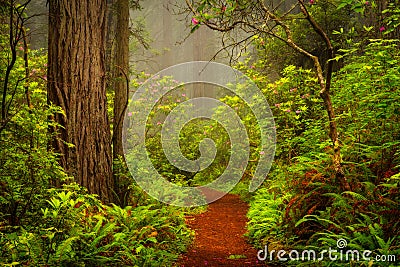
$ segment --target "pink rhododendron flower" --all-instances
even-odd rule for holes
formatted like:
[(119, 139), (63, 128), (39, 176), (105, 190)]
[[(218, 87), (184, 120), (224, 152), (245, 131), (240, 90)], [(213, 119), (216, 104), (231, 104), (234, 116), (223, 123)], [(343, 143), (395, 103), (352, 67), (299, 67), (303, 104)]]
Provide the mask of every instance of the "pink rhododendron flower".
[(288, 110), (284, 110), (289, 113), (290, 112), (292, 111), (290, 109), (286, 109)]
[(385, 29), (384, 25), (383, 27), (382, 25), (379, 29), (380, 32), (383, 32)]
[(199, 24), (199, 21), (197, 19), (193, 17), (191, 21), (192, 21), (192, 24), (197, 25)]
[(296, 114), (300, 114), (302, 112), (300, 110), (296, 110)]

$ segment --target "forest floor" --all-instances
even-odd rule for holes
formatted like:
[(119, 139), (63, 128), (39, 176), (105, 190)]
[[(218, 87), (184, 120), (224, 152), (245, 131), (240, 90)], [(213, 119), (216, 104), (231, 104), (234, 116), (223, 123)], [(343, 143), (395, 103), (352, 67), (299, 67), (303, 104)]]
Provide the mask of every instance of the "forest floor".
[(183, 254), (179, 259), (176, 266), (183, 267), (212, 266), (228, 266), (232, 267), (255, 266), (266, 266), (264, 262), (257, 261), (257, 250), (249, 244), (244, 236), (246, 228), (248, 205), (240, 199), (237, 195), (228, 194), (215, 202), (209, 204), (207, 211), (201, 214), (186, 217), (187, 223), (190, 228), (195, 231), (195, 238), (193, 243), (188, 249), (187, 253)]

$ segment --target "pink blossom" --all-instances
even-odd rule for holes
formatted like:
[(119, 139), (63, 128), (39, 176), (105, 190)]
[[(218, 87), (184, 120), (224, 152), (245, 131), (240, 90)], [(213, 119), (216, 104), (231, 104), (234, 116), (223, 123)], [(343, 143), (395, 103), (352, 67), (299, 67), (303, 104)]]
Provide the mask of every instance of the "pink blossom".
[(253, 65), (250, 66), (251, 69), (255, 69), (255, 66)]
[(259, 153), (260, 155), (264, 155), (266, 153), (264, 151), (260, 151)]
[(184, 93), (182, 93), (182, 97), (186, 97), (186, 94)]
[(289, 113), (290, 112), (292, 111), (290, 109), (286, 109), (288, 110), (284, 110)]
[(47, 76), (46, 75), (42, 77), (44, 78), (42, 79), (47, 80)]
[(290, 92), (293, 92), (297, 90), (297, 88), (294, 88), (290, 89)]
[(300, 114), (302, 112), (300, 110), (296, 110), (296, 114)]
[(309, 97), (310, 95), (311, 94), (306, 94), (300, 97), (304, 99)]
[(193, 17), (191, 21), (192, 21), (192, 24), (197, 25), (199, 24), (199, 21), (197, 19)]
[(276, 107), (278, 107), (279, 108), (281, 104), (280, 103), (276, 103), (275, 106)]
[(314, 0), (310, 0), (309, 2), (310, 4), (314, 4), (316, 2)]
[(383, 32), (385, 29), (384, 25), (383, 27), (382, 25), (379, 29), (380, 32)]
[(132, 116), (132, 112), (129, 112), (128, 115), (130, 118)]
[(157, 125), (161, 125), (162, 124), (159, 120), (157, 123)]
[(366, 0), (365, 5), (369, 5), (369, 1), (367, 1)]

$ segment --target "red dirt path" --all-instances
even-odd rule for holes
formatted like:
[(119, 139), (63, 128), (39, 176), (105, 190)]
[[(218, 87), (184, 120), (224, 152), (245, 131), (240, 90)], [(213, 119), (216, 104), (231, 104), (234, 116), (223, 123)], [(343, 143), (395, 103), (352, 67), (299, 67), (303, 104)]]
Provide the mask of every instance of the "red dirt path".
[[(175, 266), (184, 267), (211, 266), (211, 267), (218, 266), (240, 267), (247, 266), (266, 266), (265, 263), (257, 261), (257, 250), (247, 243), (243, 235), (246, 230), (246, 214), (249, 206), (236, 195), (228, 194), (217, 201), (209, 205), (208, 210), (204, 213), (198, 215), (186, 217), (187, 223), (191, 229), (195, 230), (195, 238), (194, 242), (186, 254), (182, 255)], [(230, 255), (236, 256), (236, 259), (228, 259)]]

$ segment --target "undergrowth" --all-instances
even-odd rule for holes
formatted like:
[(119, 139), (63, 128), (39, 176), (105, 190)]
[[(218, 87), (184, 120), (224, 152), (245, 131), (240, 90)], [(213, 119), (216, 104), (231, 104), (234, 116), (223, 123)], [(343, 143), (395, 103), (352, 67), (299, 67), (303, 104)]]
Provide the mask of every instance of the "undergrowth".
[[(281, 80), (264, 86), (273, 90), (265, 93), (275, 102), (273, 109), (276, 119), (278, 139), (276, 161), (263, 188), (258, 191), (250, 204), (248, 230), (248, 236), (257, 247), (264, 248), (267, 244), (269, 251), (283, 249), (288, 253), (293, 249), (300, 251), (313, 249), (317, 252), (335, 250), (331, 257), (338, 257), (342, 254), (369, 251), (368, 257), (357, 256), (348, 259), (333, 261), (326, 256), (322, 261), (309, 256), (304, 261), (294, 260), (288, 262), (294, 265), (321, 266), (396, 266), (400, 260), (400, 209), (399, 173), (400, 161), (400, 110), (398, 90), (400, 83), (398, 40), (370, 40), (363, 53), (356, 56), (349, 55), (345, 67), (335, 75), (333, 82), (333, 101), (338, 115), (337, 121), (341, 137), (343, 167), (351, 189), (344, 191), (339, 187), (331, 159), (332, 147), (326, 136), (327, 128), (321, 102), (317, 99), (314, 80), (304, 70), (292, 67), (286, 69)], [(297, 107), (297, 112), (293, 113), (295, 99), (304, 99), (303, 107)], [(338, 240), (347, 242), (344, 247), (338, 248)], [(383, 255), (387, 259), (383, 262), (378, 259)], [(282, 263), (274, 256), (275, 261)]]

